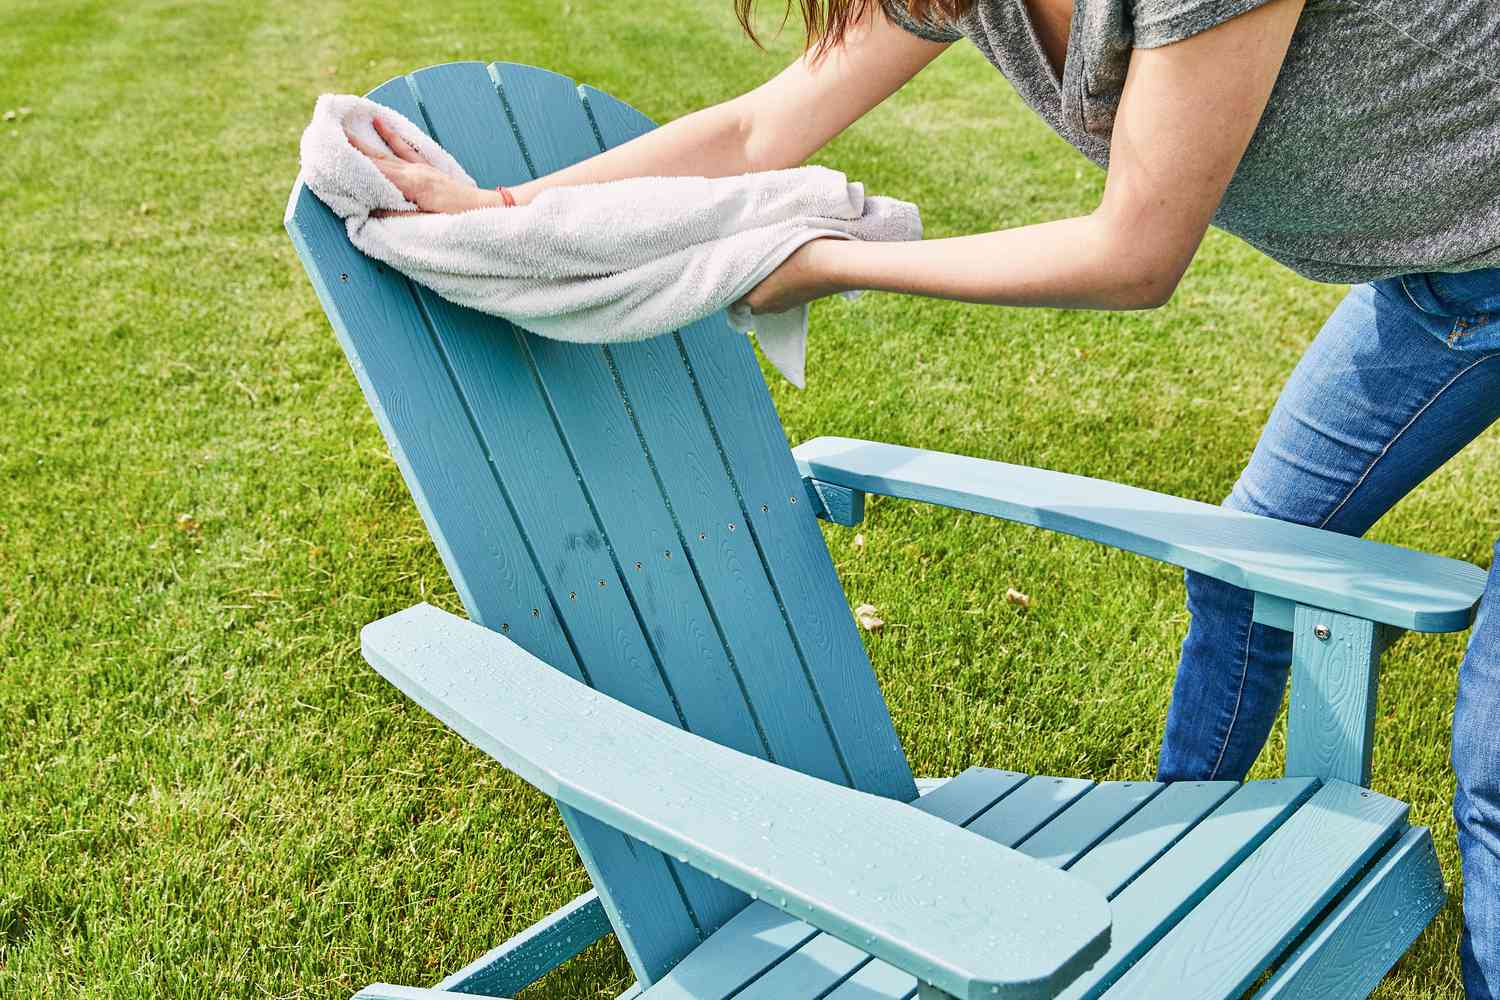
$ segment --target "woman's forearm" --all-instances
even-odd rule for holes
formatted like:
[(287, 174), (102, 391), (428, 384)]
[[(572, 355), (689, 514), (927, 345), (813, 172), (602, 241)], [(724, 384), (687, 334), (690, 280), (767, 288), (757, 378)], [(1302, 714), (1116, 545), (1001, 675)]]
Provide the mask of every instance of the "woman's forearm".
[(546, 188), (601, 182), (639, 176), (730, 176), (765, 167), (751, 163), (747, 154), (749, 115), (741, 99), (733, 99), (683, 116), (619, 146), (542, 177), (510, 188), (519, 203), (525, 203)]
[(984, 304), (1120, 310), (1154, 307), (1166, 302), (1187, 264), (1175, 250), (1165, 249), (1142, 232), (1133, 233), (1097, 214), (975, 235), (910, 242), (866, 242), (823, 238), (808, 246), (807, 268), (823, 294), (855, 289), (883, 290)]

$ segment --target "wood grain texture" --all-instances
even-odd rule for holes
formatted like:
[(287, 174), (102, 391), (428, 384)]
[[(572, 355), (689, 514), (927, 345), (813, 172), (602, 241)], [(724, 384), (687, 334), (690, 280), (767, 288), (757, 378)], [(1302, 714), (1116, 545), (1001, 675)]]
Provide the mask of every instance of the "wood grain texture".
[(727, 922), (721, 931), (712, 936), (651, 987), (648, 994), (652, 1000), (699, 1000), (728, 996), (743, 989), (819, 933), (814, 927), (765, 903), (753, 902)]
[[(693, 324), (676, 335), (628, 345), (631, 351), (675, 347), (722, 462), (712, 476), (726, 478), (741, 510), (737, 527), (747, 528), (797, 654), (797, 662), (853, 787), (906, 802), (917, 797), (914, 782), (814, 515), (803, 496), (804, 487), (748, 338), (731, 330), (722, 312)], [(643, 115), (618, 100), (586, 86), (579, 89), (603, 146), (617, 145), (652, 127)], [(648, 384), (649, 391), (637, 395), (662, 396), (661, 388)], [(621, 363), (622, 379), (631, 370)]]
[[(1172, 929), (1314, 793), (1318, 782), (1307, 779), (1281, 779), (1251, 783), (1241, 786), (1111, 899), (1113, 919), (1110, 950), (1100, 961), (1057, 995), (1062, 1000), (1082, 1000), (1099, 996), (1143, 957)], [(1087, 881), (1091, 870), (1074, 867), (1074, 874)]]
[[(758, 901), (750, 905), (651, 988), (651, 1000), (700, 1000), (704, 997), (737, 993), (821, 934), (814, 927)], [(972, 768), (953, 779), (942, 782), (934, 791), (912, 803), (912, 807), (961, 827), (1028, 779), (1024, 774), (985, 768)], [(810, 980), (802, 985), (823, 988), (837, 982), (838, 973), (815, 974), (823, 966), (805, 962), (795, 966), (809, 972)], [(868, 958), (861, 951), (860, 962)], [(907, 975), (914, 988), (915, 979)]]
[[(1007, 847), (1012, 847), (1091, 784), (1069, 779), (1031, 777), (1015, 772), (973, 767), (935, 791), (913, 803), (914, 807)], [(820, 934), (801, 944), (797, 950), (735, 996), (735, 1000), (771, 1000), (793, 995), (816, 996), (837, 986), (869, 965), (887, 966), (859, 950)], [(903, 973), (907, 990), (916, 989), (917, 978)]]
[(520, 991), (610, 933), (610, 925), (596, 892), (591, 890), (514, 936), (468, 965), (444, 978), (435, 989), (494, 997), (507, 996)]
[(1104, 898), (1072, 877), (901, 803), (835, 785), (720, 746), (624, 705), (566, 676), (490, 630), (425, 604), (368, 625), (361, 634), (365, 657), (381, 674), (456, 731), (549, 796), (856, 946), (960, 997), (1045, 997), (1093, 963), (1109, 940), (1110, 914)]
[(1257, 1000), (1351, 1000), (1368, 996), (1394, 964), (1441, 909), (1447, 897), (1429, 829), (1409, 828), (1383, 855), (1255, 995)]
[[(1096, 786), (1023, 843), (1054, 843), (1063, 857), (1100, 851), (1108, 863), (1082, 867), (1109, 888), (1136, 866), (1119, 864), (1121, 847), (1153, 859), (1117, 906), (1137, 933), (1148, 923), (1159, 930), (1136, 967), (1175, 970), (1143, 993), (1116, 985), (1109, 996), (1194, 996), (1194, 985), (1231, 960), (1267, 966), (1282, 952), (1291, 932), (1267, 937), (1246, 924), (1320, 922), (1268, 984), (1286, 983), (1284, 995), (1330, 1000), (1367, 993), (1441, 905), (1442, 890), (1426, 831), (1407, 834), (1384, 852), (1333, 907), (1325, 908), (1315, 884), (1338, 881), (1331, 855), (1356, 856), (1361, 840), (1401, 814), (1402, 805), (1341, 783), (1318, 792), (1318, 782), (1281, 780), (1242, 787), (1226, 782), (1166, 785), (1117, 783)], [(917, 978), (879, 959), (864, 961), (859, 951), (812, 934), (798, 921), (799, 932), (776, 942), (746, 940), (745, 924), (732, 923), (645, 995), (652, 1000), (709, 1000), (775, 997), (803, 1000), (910, 1000), (920, 986)], [(1001, 805), (1029, 786), (1045, 788), (1052, 779), (973, 769), (953, 780), (943, 813), (953, 817), (983, 815), (982, 802), (1004, 788)], [(1347, 815), (1350, 800), (1374, 820), (1363, 832), (1333, 830), (1326, 822), (1329, 812)], [(1176, 853), (1162, 852), (1147, 831), (1163, 827), (1176, 844), (1207, 812), (1212, 820)], [(1211, 942), (1182, 943), (1169, 928), (1206, 926), (1230, 946), (1228, 957)], [(1102, 962), (1082, 994), (1095, 997), (1131, 964), (1110, 969)], [(1226, 915), (1221, 903), (1249, 884), (1275, 902), (1257, 899)], [(757, 913), (785, 931), (794, 927), (789, 918), (757, 902), (737, 922)], [(1098, 838), (1097, 827), (1128, 810), (1128, 824), (1115, 823), (1111, 851)], [(753, 961), (734, 964), (726, 976), (724, 956), (753, 952)], [(1221, 887), (1205, 895), (1196, 877)], [(1083, 839), (1066, 850), (1067, 830)], [(674, 979), (690, 972), (690, 984)], [(1280, 873), (1293, 872), (1296, 886)]]
[[(662, 585), (660, 546), (677, 547), (667, 508), (598, 345), (554, 344), (419, 290), (445, 354), (538, 561), (548, 576), (574, 642), (596, 688), (731, 746), (762, 755), (767, 752), (696, 581), (690, 575), (664, 583), (677, 589), (672, 601), (651, 601), (652, 584)], [(414, 73), (413, 82), (435, 136), (481, 181), (554, 169), (598, 152), (593, 132), (571, 82), (554, 74), (510, 67), (501, 75), (477, 63), (456, 63)], [(676, 866), (675, 874), (698, 934), (709, 934), (748, 901), (701, 874)], [(503, 102), (494, 76), (507, 77), (525, 99)], [(673, 938), (663, 950), (672, 957), (697, 941)], [(510, 144), (492, 142), (494, 130), (515, 125)], [(656, 708), (640, 704), (648, 696), (661, 700)]]
[(1101, 841), (1167, 786), (1154, 782), (1114, 782), (1097, 784), (1058, 815), (1017, 844), (1017, 848), (1032, 857), (1059, 868), (1067, 868)]
[(918, 984), (914, 978), (884, 962), (871, 962), (859, 970), (830, 993), (825, 1000), (909, 1000), (917, 994)]
[[(412, 290), (459, 401), (490, 463), (493, 495), (511, 512), (525, 553), (541, 577), (561, 631), (591, 685), (658, 718), (683, 724), (681, 706), (612, 565), (587, 495), (523, 357), (522, 333), (503, 321), (458, 307), (414, 284)], [(616, 926), (633, 928), (618, 936), (639, 977), (656, 975), (702, 939), (700, 911), (713, 918), (744, 903), (694, 872), (672, 871), (676, 863), (621, 841), (617, 832), (565, 813), (564, 817)], [(526, 168), (503, 108), (486, 69), (479, 63), (453, 63), (421, 70), (370, 95), (421, 122), (483, 181), (523, 178)]]
[[(508, 635), (571, 676), (588, 678), (566, 627), (556, 591), (549, 587), (510, 505), (416, 292), (403, 278), (357, 252), (348, 241), (342, 222), (299, 184), (289, 204), (287, 226), (319, 297), (459, 594), (472, 618)], [(602, 872), (615, 868), (628, 875), (603, 888), (613, 918), (643, 929), (640, 943), (628, 931), (620, 940), (637, 969), (661, 970), (700, 941), (698, 929), (664, 857), (628, 844), (617, 831), (591, 826), (597, 845), (582, 834), (574, 839), (597, 886)], [(425, 120), (407, 78), (396, 78), (370, 95), (420, 124)], [(650, 689), (616, 692), (638, 702), (653, 695)], [(662, 712), (671, 704), (668, 699), (654, 702)], [(605, 659), (604, 674), (617, 665)]]
[(804, 479), (809, 497), (815, 505), (814, 509), (819, 518), (843, 526), (855, 526), (864, 519), (865, 495), (862, 491), (854, 490), (810, 479)]
[(1356, 874), (1406, 826), (1407, 805), (1339, 780), (1324, 785), (1160, 941), (1159, 945), (1133, 965), (1104, 996), (1117, 999), (1170, 995), (1179, 1000), (1232, 1000), (1239, 997)]
[(819, 934), (735, 995), (735, 1000), (784, 1000), (791, 996), (816, 997), (845, 980), (870, 960), (866, 952), (827, 934)]
[(1294, 614), (1292, 675), (1288, 715), (1288, 738), (1285, 773), (1290, 776), (1310, 776), (1368, 786), (1370, 782), (1380, 651), (1376, 626), (1370, 621), (1299, 605)]
[(1000, 843), (1014, 846), (1024, 840), (1082, 796), (1093, 786), (1093, 782), (1082, 779), (1037, 776), (1031, 778), (967, 825), (970, 831)]
[[(546, 341), (499, 320), (457, 308), (363, 257), (350, 247), (340, 222), (299, 186), (288, 207), (287, 226), (470, 615), (617, 699), (721, 743), (830, 780), (907, 801), (917, 793), (809, 505), (769, 503), (802, 486), (748, 341), (719, 320), (700, 324), (691, 362), (685, 335), (608, 348)], [(571, 79), (532, 67), (458, 62), (424, 69), (376, 88), (369, 96), (402, 112), (444, 144), (481, 184), (514, 183), (569, 164), (653, 127), (640, 113), (594, 90), (586, 104)], [(746, 903), (744, 896), (565, 807), (564, 817), (637, 976), (652, 982)], [(693, 365), (712, 369), (707, 389)]]
[(1484, 586), (1485, 572), (1472, 564), (1090, 478), (943, 453), (845, 438), (823, 437), (798, 446), (794, 452), (804, 476), (822, 483), (968, 510), (1086, 538), (1188, 568), (1245, 589), (1418, 631), (1441, 632), (1467, 629)]
[[(340, 221), (299, 185), (288, 208), (288, 229), (411, 492), (471, 617), (507, 634), (572, 676), (589, 676), (579, 663), (555, 590), (546, 584), (495, 470), (417, 294), (405, 280), (353, 249)], [(630, 916), (635, 927), (649, 928), (649, 942), (624, 933), (620, 942), (638, 969), (665, 967), (699, 941), (699, 932), (664, 859), (626, 843), (617, 831), (593, 827), (599, 858), (586, 837), (575, 838), (582, 858), (594, 878), (615, 865), (632, 876), (603, 887), (614, 917)], [(397, 78), (370, 94), (421, 124), (425, 119), (407, 78)], [(615, 691), (628, 700), (652, 696), (650, 691)], [(601, 664), (606, 674), (614, 666), (608, 659)]]
[(1205, 817), (1241, 787), (1236, 782), (1180, 782), (1169, 785), (1127, 820), (1111, 831), (1071, 866), (1072, 872), (1112, 898), (1174, 845)]
[(913, 806), (956, 825), (964, 827), (1026, 781), (1028, 776), (1018, 772), (979, 767), (972, 767), (921, 797)]

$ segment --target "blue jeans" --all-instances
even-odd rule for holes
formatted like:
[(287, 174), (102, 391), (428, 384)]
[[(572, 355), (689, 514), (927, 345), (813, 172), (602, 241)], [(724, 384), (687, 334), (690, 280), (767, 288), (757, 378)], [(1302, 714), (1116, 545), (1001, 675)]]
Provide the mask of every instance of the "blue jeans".
[[(1500, 416), (1500, 268), (1462, 273), (1410, 274), (1353, 287), (1294, 370), (1247, 465), (1225, 503), (1230, 507), (1352, 535), (1362, 535), (1392, 506)], [(1190, 571), (1185, 577), (1191, 622), (1183, 647), (1159, 761), (1161, 780), (1243, 779), (1262, 748), (1281, 704), (1291, 659), (1291, 634), (1252, 622), (1252, 594)], [(1500, 564), (1495, 560), (1461, 667), (1450, 751), (1458, 782), (1454, 806), (1465, 887), (1461, 961), (1468, 1000), (1493, 1000), (1500, 995)]]

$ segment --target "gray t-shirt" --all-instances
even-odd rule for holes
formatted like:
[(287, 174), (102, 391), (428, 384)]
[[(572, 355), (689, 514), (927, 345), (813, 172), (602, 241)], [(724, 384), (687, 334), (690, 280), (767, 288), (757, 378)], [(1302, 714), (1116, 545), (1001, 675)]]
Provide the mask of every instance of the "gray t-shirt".
[[(1308, 278), (1332, 282), (1360, 282), (1416, 271), (1464, 271), (1500, 265), (1500, 0), (1308, 0), (1266, 110), (1212, 222)], [(920, 36), (945, 42), (967, 37), (1059, 135), (1102, 167), (1108, 164), (1109, 140), (1131, 50), (1161, 46), (1191, 36), (1267, 2), (1263, 0), (1075, 0), (1063, 78), (1059, 81), (1040, 45), (1023, 0), (978, 0), (973, 10), (953, 25), (914, 24), (901, 0), (880, 0), (891, 19)]]

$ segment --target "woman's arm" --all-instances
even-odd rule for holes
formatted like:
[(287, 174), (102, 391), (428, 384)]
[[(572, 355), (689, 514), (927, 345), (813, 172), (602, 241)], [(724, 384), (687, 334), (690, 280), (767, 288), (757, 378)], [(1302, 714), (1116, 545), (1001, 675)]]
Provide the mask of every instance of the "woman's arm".
[(889, 21), (872, 3), (872, 13), (852, 28), (841, 43), (816, 62), (807, 53), (770, 80), (744, 95), (681, 117), (638, 138), (569, 167), (512, 189), (520, 202), (547, 188), (641, 176), (722, 176), (797, 166), (906, 82), (948, 46), (915, 37)]
[(837, 291), (865, 288), (1000, 305), (1111, 309), (1151, 308), (1166, 303), (1190, 262), (1259, 121), (1281, 67), (1304, 0), (1277, 0), (1178, 43), (1133, 52), (1113, 131), (1109, 171), (1100, 205), (1090, 215), (984, 234), (911, 243), (871, 243), (822, 238), (805, 245), (745, 298), (755, 312), (775, 312)]
[[(523, 204), (547, 188), (643, 176), (722, 176), (796, 166), (906, 82), (946, 48), (946, 44), (922, 40), (893, 24), (872, 3), (865, 19), (851, 27), (844, 40), (819, 59), (804, 55), (768, 82), (743, 95), (685, 116), (631, 141), (553, 173), (508, 189), (517, 202)], [(376, 128), (389, 150), (376, 150), (351, 139), (420, 210), (432, 212), (457, 212), (503, 204), (499, 193), (459, 184), (434, 168), (377, 119)]]

